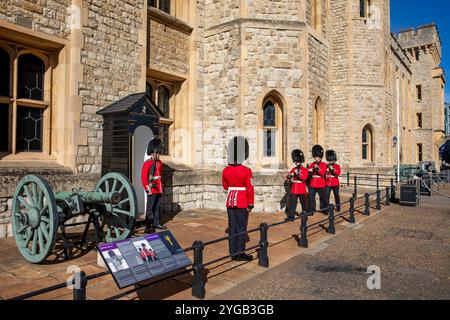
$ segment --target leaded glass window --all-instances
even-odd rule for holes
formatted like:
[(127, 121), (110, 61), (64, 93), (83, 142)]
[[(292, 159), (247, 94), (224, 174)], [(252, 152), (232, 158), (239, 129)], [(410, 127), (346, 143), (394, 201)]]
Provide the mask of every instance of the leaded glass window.
[(267, 101), (264, 106), (264, 124), (263, 124), (265, 127), (270, 126), (274, 127), (276, 122), (275, 113), (275, 108), (274, 104), (270, 101)]
[(0, 96), (10, 96), (10, 57), (8, 53), (4, 49), (0, 48)]
[(9, 146), (9, 138), (8, 140), (9, 134), (9, 105), (7, 104), (0, 104), (0, 152), (8, 152)]
[(42, 151), (43, 120), (43, 109), (37, 108), (24, 107), (18, 106), (17, 113), (17, 142), (16, 147), (17, 151)]
[(18, 98), (21, 98), (37, 100), (43, 100), (44, 90), (43, 92), (44, 74), (44, 64), (42, 60), (32, 54), (24, 54), (19, 57), (18, 84)]

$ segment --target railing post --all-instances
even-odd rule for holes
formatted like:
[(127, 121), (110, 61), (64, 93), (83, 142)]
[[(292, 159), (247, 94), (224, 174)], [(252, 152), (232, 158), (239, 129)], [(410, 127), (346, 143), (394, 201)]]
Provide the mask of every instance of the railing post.
[(377, 188), (376, 195), (376, 210), (381, 210), (381, 191), (378, 189)]
[(355, 207), (354, 206), (355, 198), (351, 197), (353, 198), (350, 198), (350, 202), (349, 217), (349, 222), (353, 224), (356, 222), (354, 213), (355, 209), (354, 209)]
[(335, 223), (334, 210), (334, 206), (332, 203), (329, 208), (329, 226), (327, 230), (327, 233), (331, 234), (335, 234), (335, 228), (334, 221)]
[(350, 172), (347, 172), (347, 187), (351, 186), (350, 185)]
[(352, 197), (357, 198), (357, 177), (355, 174), (354, 179), (354, 196)]
[(377, 176), (376, 180), (377, 178), (376, 183), (376, 187), (378, 191), (379, 189), (379, 174), (377, 174), (376, 178)]
[(307, 229), (308, 228), (307, 225), (308, 216), (306, 212), (302, 212), (301, 215), (300, 237), (299, 244), (300, 247), (308, 248)]
[(269, 266), (269, 261), (267, 249), (268, 247), (268, 241), (267, 237), (268, 225), (265, 223), (261, 223), (260, 226), (260, 240), (259, 244), (260, 248), (259, 253), (259, 258), (258, 265), (261, 266), (268, 268)]
[(386, 187), (385, 201), (385, 205), (388, 206), (390, 205), (389, 197), (389, 193), (390, 189), (389, 187)]
[(73, 300), (86, 300), (86, 293), (87, 279), (86, 275), (84, 271), (83, 271), (76, 273), (73, 279), (74, 283), (73, 290)]
[(204, 245), (202, 241), (198, 240), (193, 243), (194, 253), (194, 267), (193, 265), (194, 273), (194, 277), (192, 285), (192, 295), (200, 299), (204, 299), (205, 295), (205, 284), (203, 278), (204, 265), (203, 264), (203, 253)]
[(391, 188), (390, 186), (391, 194), (390, 199), (392, 200), (390, 200), (393, 204), (395, 201), (395, 195), (394, 180), (395, 179), (391, 178)]
[(367, 192), (365, 195), (365, 204), (364, 215), (366, 216), (370, 216), (369, 198), (369, 194)]

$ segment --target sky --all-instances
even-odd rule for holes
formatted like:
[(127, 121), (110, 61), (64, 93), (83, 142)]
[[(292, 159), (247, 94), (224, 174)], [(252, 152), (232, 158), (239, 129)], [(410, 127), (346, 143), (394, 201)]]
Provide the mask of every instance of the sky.
[(403, 29), (409, 28), (431, 23), (433, 22), (437, 24), (442, 44), (442, 61), (441, 66), (443, 67), (446, 74), (445, 97), (445, 102), (450, 102), (450, 0), (391, 0), (391, 31), (395, 33)]

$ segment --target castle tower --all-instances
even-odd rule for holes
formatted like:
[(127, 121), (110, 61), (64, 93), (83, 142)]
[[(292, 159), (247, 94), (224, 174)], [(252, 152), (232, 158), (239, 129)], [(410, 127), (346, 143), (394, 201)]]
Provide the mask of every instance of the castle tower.
[(445, 75), (443, 69), (440, 65), (442, 56), (442, 46), (437, 26), (434, 24), (429, 24), (415, 29), (408, 29), (399, 33), (397, 38), (399, 43), (411, 61), (412, 81), (412, 96), (413, 114), (416, 118), (413, 127), (415, 142), (413, 148), (414, 162), (429, 160), (434, 160), (438, 165), (439, 157), (438, 149), (445, 136), (444, 125), (444, 95)]

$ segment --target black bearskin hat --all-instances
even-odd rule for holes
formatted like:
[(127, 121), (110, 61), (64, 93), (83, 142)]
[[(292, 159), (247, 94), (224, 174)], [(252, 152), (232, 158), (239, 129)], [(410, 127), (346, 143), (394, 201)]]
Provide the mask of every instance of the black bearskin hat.
[(158, 138), (153, 138), (149, 143), (147, 149), (147, 155), (150, 155), (154, 153), (161, 153), (162, 151), (162, 143), (160, 139)]
[(318, 145), (314, 145), (312, 149), (312, 156), (314, 157), (318, 157), (323, 158), (324, 154), (324, 148), (323, 150), (322, 146)]
[(249, 154), (249, 145), (248, 140), (244, 137), (240, 136), (236, 136), (230, 140), (228, 146), (228, 152), (227, 156), (228, 164), (235, 165), (239, 165), (241, 164), (248, 158)]
[(299, 149), (296, 149), (291, 152), (292, 160), (294, 162), (304, 163), (305, 159), (303, 152)]
[(329, 161), (337, 161), (337, 155), (335, 151), (333, 150), (327, 150), (326, 153), (326, 160)]

